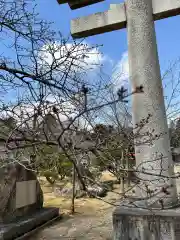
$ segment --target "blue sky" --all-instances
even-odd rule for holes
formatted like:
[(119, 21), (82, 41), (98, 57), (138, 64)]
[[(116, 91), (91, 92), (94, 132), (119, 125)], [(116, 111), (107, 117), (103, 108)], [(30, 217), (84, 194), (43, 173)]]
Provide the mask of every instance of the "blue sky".
[[(121, 0), (107, 0), (101, 3), (96, 4), (76, 10), (71, 10), (67, 4), (59, 5), (56, 0), (37, 0), (38, 8), (41, 17), (54, 22), (54, 27), (58, 30), (65, 34), (70, 34), (70, 20), (75, 17), (84, 16), (93, 13), (108, 10), (110, 3), (115, 3), (124, 2)], [(162, 70), (168, 65), (169, 61), (174, 60), (180, 56), (180, 49), (179, 45), (180, 41), (180, 15), (175, 17), (168, 18), (156, 22), (156, 30), (158, 47), (161, 66)], [(104, 44), (103, 53), (107, 55), (112, 59), (116, 61), (120, 60), (121, 56), (127, 49), (126, 30), (121, 30), (112, 32), (87, 38), (88, 43)]]
[[(39, 12), (41, 18), (50, 21), (54, 22), (52, 27), (57, 31), (60, 31), (64, 36), (68, 36), (70, 33), (70, 23), (71, 19), (78, 17), (87, 15), (98, 12), (102, 12), (108, 10), (110, 3), (117, 3), (124, 2), (121, 0), (105, 0), (104, 2), (96, 4), (76, 10), (71, 10), (67, 4), (59, 5), (56, 0), (35, 0), (37, 7), (37, 12)], [(162, 72), (164, 72), (168, 67), (170, 62), (174, 61), (180, 57), (180, 16), (176, 16), (158, 21), (155, 23), (160, 63)], [(123, 66), (126, 72), (128, 68), (127, 59), (127, 40), (126, 29), (122, 29), (124, 30), (120, 30), (99, 35), (86, 38), (86, 42), (90, 44), (103, 44), (101, 51), (105, 57), (113, 61), (113, 66), (117, 66), (117, 73), (119, 69), (118, 66), (124, 65)], [(169, 86), (164, 93), (169, 95), (172, 89), (170, 85)], [(180, 72), (180, 67), (175, 70)], [(3, 51), (3, 46), (1, 49), (1, 54)], [(127, 74), (125, 74), (125, 78), (127, 78)], [(12, 98), (12, 92), (11, 95)]]
[[(109, 9), (109, 3), (117, 3), (124, 2), (121, 0), (107, 0), (101, 3), (96, 4), (76, 10), (71, 10), (67, 4), (59, 5), (56, 0), (37, 0), (38, 10), (41, 17), (50, 21), (54, 22), (53, 26), (57, 31), (61, 31), (65, 35), (70, 35), (70, 23), (71, 19), (76, 17), (85, 16), (93, 13), (105, 11)], [(155, 23), (157, 40), (159, 56), (161, 68), (162, 73), (168, 68), (170, 63), (174, 62), (178, 58), (180, 57), (180, 16), (176, 16), (158, 21)], [(126, 30), (124, 29), (122, 30), (116, 31), (95, 36), (89, 37), (86, 39), (87, 43), (92, 44), (103, 44), (103, 47), (101, 49), (104, 55), (111, 59), (115, 65), (119, 63), (122, 64), (126, 63), (125, 67), (128, 68), (127, 64), (127, 39)], [(169, 95), (172, 90), (172, 87), (167, 87), (165, 91), (165, 95)], [(179, 71), (179, 68), (175, 70)]]

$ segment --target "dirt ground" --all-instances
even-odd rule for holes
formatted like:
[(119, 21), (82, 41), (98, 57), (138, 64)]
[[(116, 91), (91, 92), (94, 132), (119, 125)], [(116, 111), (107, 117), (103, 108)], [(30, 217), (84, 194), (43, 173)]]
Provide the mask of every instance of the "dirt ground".
[[(76, 213), (72, 216), (70, 213), (71, 200), (66, 198), (60, 197), (55, 197), (50, 187), (43, 185), (44, 196), (44, 200), (45, 206), (51, 206), (58, 207), (62, 215), (62, 219), (50, 226), (41, 230), (35, 235), (30, 238), (30, 240), (57, 240), (55, 239), (62, 240), (108, 240), (112, 239), (112, 214), (114, 206), (105, 202), (110, 202), (115, 204), (120, 196), (117, 194), (111, 192), (103, 199), (104, 201), (96, 199), (87, 198), (75, 199), (75, 209)], [(112, 179), (112, 176), (106, 173), (103, 177), (103, 180), (107, 180)], [(119, 191), (119, 185), (115, 185), (114, 191)]]
[[(44, 198), (45, 206), (51, 206), (58, 207), (62, 215), (62, 219), (50, 226), (45, 228), (35, 235), (30, 238), (30, 240), (93, 240), (113, 240), (112, 231), (112, 214), (114, 206), (107, 203), (104, 201), (110, 202), (115, 204), (120, 197), (120, 195), (110, 192), (102, 201), (95, 199), (83, 198), (75, 200), (75, 207), (76, 213), (72, 216), (69, 211), (71, 204), (71, 200), (66, 198), (60, 197), (55, 197), (50, 186), (43, 184)], [(103, 176), (103, 180), (108, 180), (113, 179), (111, 175), (106, 172)], [(178, 193), (180, 193), (180, 179), (176, 180), (177, 184)], [(119, 192), (120, 186), (116, 184), (114, 191)], [(180, 166), (175, 166), (175, 172), (180, 172)]]

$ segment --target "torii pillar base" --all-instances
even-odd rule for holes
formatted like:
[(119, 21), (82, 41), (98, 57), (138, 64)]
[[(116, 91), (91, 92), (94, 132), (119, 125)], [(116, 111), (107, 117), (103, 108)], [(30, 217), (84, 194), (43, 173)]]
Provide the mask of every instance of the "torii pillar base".
[(180, 207), (172, 209), (162, 210), (152, 210), (139, 208), (131, 206), (123, 206), (116, 208), (113, 214), (114, 240), (172, 240), (180, 240)]

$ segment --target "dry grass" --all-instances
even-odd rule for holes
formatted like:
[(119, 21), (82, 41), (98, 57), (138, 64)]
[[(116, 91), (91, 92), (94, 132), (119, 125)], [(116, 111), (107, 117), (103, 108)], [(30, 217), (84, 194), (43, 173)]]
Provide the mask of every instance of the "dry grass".
[(106, 181), (113, 180), (117, 180), (117, 179), (113, 174), (108, 171), (104, 171), (101, 177), (101, 181)]
[[(44, 193), (44, 206), (51, 206), (60, 208), (60, 212), (63, 213), (63, 217), (61, 221), (57, 223), (50, 227), (46, 228), (38, 233), (37, 235), (32, 237), (31, 240), (38, 240), (42, 239), (47, 240), (51, 239), (54, 240), (58, 239), (61, 240), (108, 240), (112, 239), (112, 216), (113, 206), (103, 201), (97, 199), (91, 198), (83, 198), (75, 200), (75, 214), (73, 215), (70, 214), (71, 204), (71, 199), (63, 197), (55, 197), (53, 191), (53, 187), (48, 184), (45, 179), (41, 179), (42, 188)], [(112, 202), (116, 201), (119, 197), (118, 195), (111, 192), (103, 199), (106, 201)], [(102, 177), (101, 181), (116, 180), (109, 172), (105, 172)], [(63, 186), (66, 181), (57, 184)], [(118, 188), (120, 187), (117, 185), (115, 186)]]
[[(110, 205), (101, 201), (102, 200), (94, 199), (82, 198), (80, 199), (76, 199), (75, 202), (75, 209), (76, 213), (78, 213), (92, 215), (98, 211), (96, 210), (99, 210), (103, 208), (103, 210), (106, 205)], [(59, 197), (60, 198), (48, 199), (47, 199), (44, 205), (46, 206), (50, 206), (57, 207), (61, 209), (61, 212), (66, 213), (70, 212), (71, 206), (71, 200), (67, 198)]]
[[(43, 192), (44, 192), (44, 206), (50, 207), (51, 206), (60, 208), (63, 213), (66, 213), (70, 211), (71, 207), (71, 199), (67, 197), (56, 197), (54, 193), (53, 192), (53, 187), (44, 180), (43, 181), (41, 180)], [(107, 207), (109, 208), (109, 204), (106, 203), (100, 200), (92, 198), (81, 198), (75, 200), (75, 206), (76, 212), (84, 214), (89, 214), (91, 215), (95, 213), (99, 210), (103, 209)], [(108, 172), (104, 172), (101, 178), (101, 181), (116, 180), (116, 179), (112, 174)], [(68, 179), (67, 179), (62, 182), (64, 183), (58, 183), (55, 185), (61, 187), (65, 185), (70, 187), (72, 185), (67, 183)], [(108, 201), (108, 200), (111, 201), (115, 198), (109, 199), (104, 198)], [(109, 198), (109, 196), (106, 197)]]
[[(67, 198), (63, 197), (57, 197), (52, 193), (53, 189), (45, 180), (41, 179), (42, 186), (44, 193), (44, 206), (54, 206), (60, 208), (60, 212), (65, 214), (63, 219), (59, 222), (50, 227), (43, 230), (37, 235), (32, 237), (31, 240), (66, 240), (112, 240), (112, 218), (113, 206), (106, 203), (97, 199), (82, 198), (75, 200), (75, 208), (76, 214), (70, 215), (71, 200)], [(113, 202), (117, 201), (120, 197), (119, 195), (109, 192), (107, 196), (103, 199), (106, 201)], [(115, 178), (108, 172), (104, 172), (101, 179), (102, 181), (115, 180)], [(175, 172), (180, 172), (180, 166), (175, 166)], [(63, 186), (67, 181), (66, 179), (64, 182), (58, 183), (58, 186)], [(114, 190), (119, 192), (120, 185), (115, 185), (116, 189)], [(177, 186), (179, 180), (177, 181)]]

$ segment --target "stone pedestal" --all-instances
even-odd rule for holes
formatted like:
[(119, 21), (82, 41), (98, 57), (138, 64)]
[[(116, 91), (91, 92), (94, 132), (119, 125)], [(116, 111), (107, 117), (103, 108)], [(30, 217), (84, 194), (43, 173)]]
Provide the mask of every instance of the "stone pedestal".
[(162, 210), (151, 210), (139, 208), (136, 208), (132, 206), (127, 207), (123, 206), (117, 208), (113, 213), (114, 240), (180, 240), (180, 207), (172, 209)]
[(55, 208), (42, 208), (37, 211), (23, 217), (19, 218), (15, 221), (7, 223), (0, 223), (0, 240), (10, 240), (17, 239), (26, 240), (28, 234), (32, 234), (36, 229), (42, 226), (48, 222), (57, 219), (59, 216), (59, 209)]

